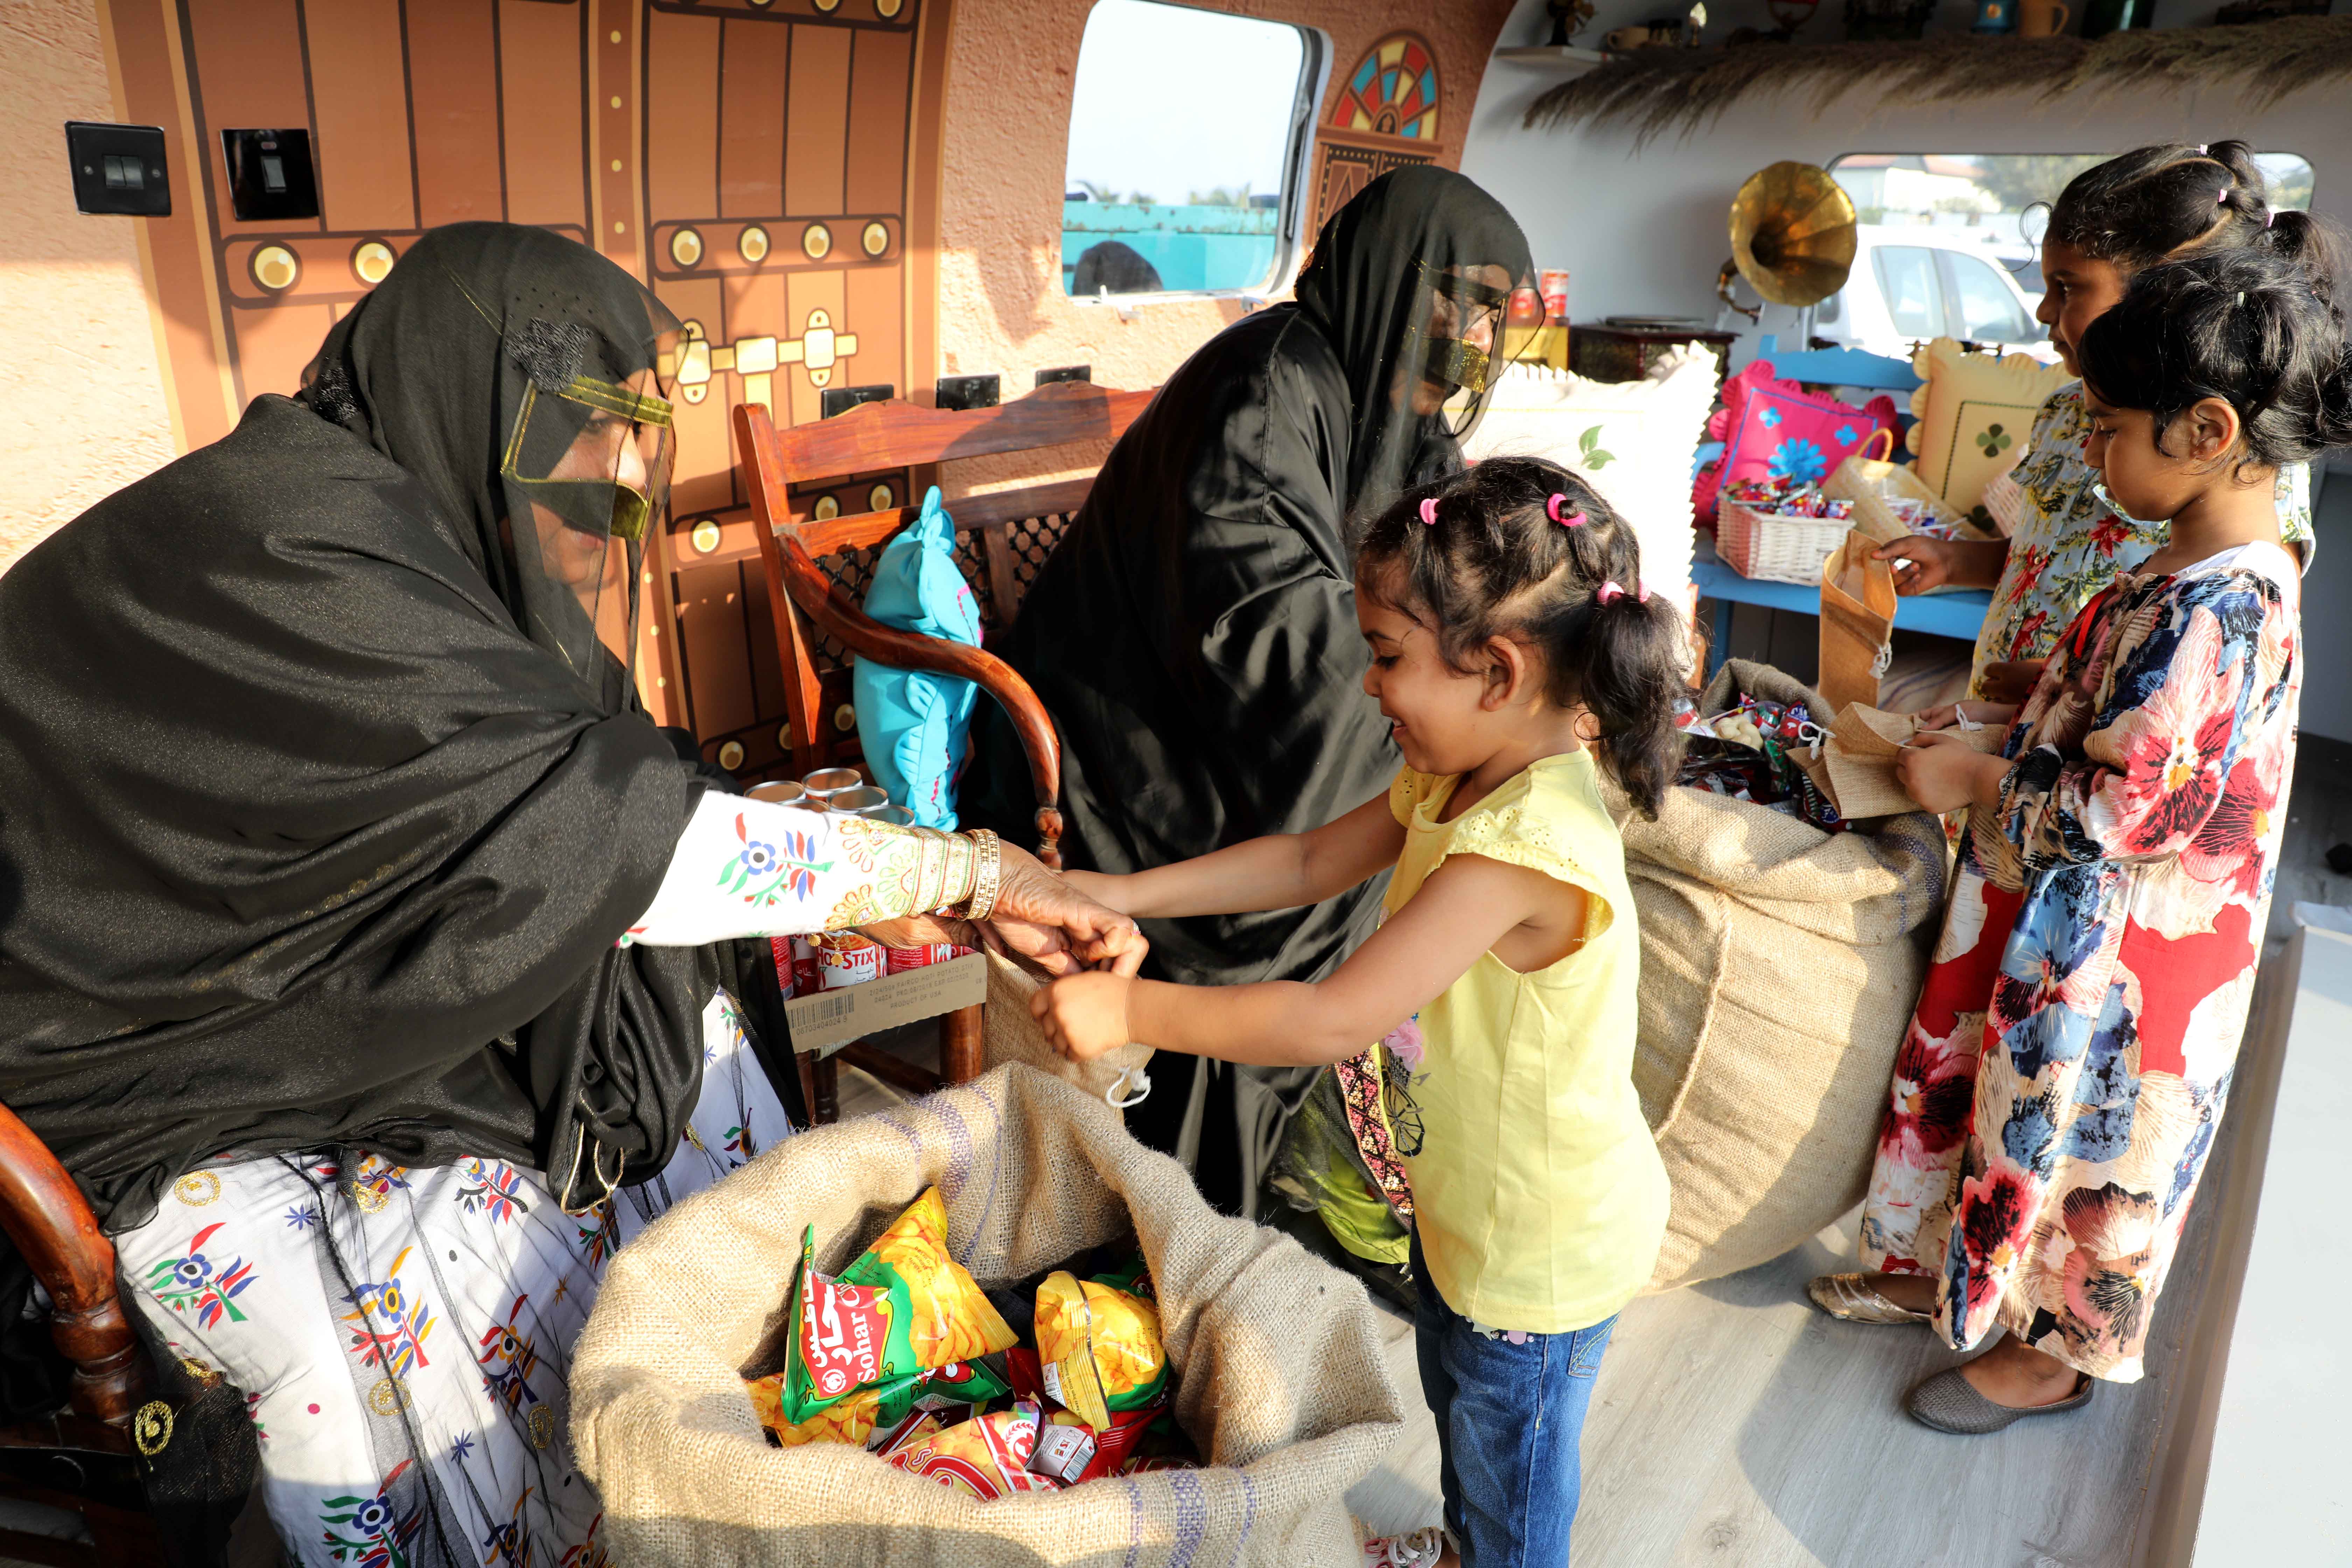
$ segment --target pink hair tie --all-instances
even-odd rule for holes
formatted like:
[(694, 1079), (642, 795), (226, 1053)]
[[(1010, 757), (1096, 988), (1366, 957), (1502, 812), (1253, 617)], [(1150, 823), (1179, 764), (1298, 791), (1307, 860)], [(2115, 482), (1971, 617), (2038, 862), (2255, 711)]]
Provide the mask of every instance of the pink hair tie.
[(2263, 226), (2267, 230), (2271, 228), (2277, 215), (2274, 210), (2266, 214)]
[(1551, 521), (1566, 528), (1582, 527), (1588, 521), (1586, 514), (1580, 510), (1562, 516), (1561, 509), (1567, 499), (1563, 493), (1555, 492), (1549, 499), (1547, 504), (1547, 515)]
[(1638, 595), (1639, 601), (1646, 604), (1652, 597), (1651, 591), (1648, 587), (1645, 579), (1637, 580)]
[(1595, 603), (1605, 605), (1624, 595), (1624, 590), (1612, 580), (1605, 581), (1596, 591), (1593, 596)]
[(2230, 192), (2228, 187), (2224, 186), (2217, 194), (2217, 205), (2226, 205)]
[(1422, 521), (1427, 526), (1434, 526), (1438, 521), (1437, 512), (1437, 500), (1433, 498), (1425, 499), (1420, 503), (1419, 513)]

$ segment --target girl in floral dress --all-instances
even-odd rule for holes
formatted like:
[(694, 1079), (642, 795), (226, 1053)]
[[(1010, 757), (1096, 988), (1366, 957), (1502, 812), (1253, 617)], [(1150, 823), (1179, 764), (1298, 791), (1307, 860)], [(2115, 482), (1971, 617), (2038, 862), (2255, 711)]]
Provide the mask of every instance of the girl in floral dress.
[(2105, 588), (2072, 621), (2023, 708), (1979, 713), (2011, 725), (2002, 755), (1980, 756), (1953, 734), (1930, 734), (1902, 763), (1906, 788), (1930, 810), (1970, 809), (1950, 907), (1923, 995), (1903, 1045), (1860, 1234), (1863, 1258), (1882, 1272), (1815, 1279), (1815, 1302), (1852, 1321), (1927, 1321), (1960, 1351), (2007, 1333), (1987, 1355), (1922, 1383), (1906, 1405), (1925, 1425), (1971, 1435), (2089, 1402), (2098, 1381), (2137, 1381), (2150, 1321), (2227, 1099), (2255, 973), (2288, 795), (2302, 669), (2296, 567), (2279, 542), (2274, 472), (2352, 439), (2352, 371), (2331, 285), (2278, 258), (2242, 254), (2202, 257), (2146, 270), (2080, 344), (2091, 430), (2086, 454), (2121, 510), (2168, 520), (2165, 547)]
[[(2034, 418), (2025, 453), (2011, 471), (1989, 484), (1983, 500), (2007, 537), (1990, 542), (1944, 541), (1920, 535), (1891, 542), (1877, 553), (1897, 563), (1897, 592), (1912, 595), (1945, 584), (1994, 588), (1993, 603), (1973, 652), (1969, 696), (2013, 703), (2022, 698), (2075, 612), (2120, 572), (2137, 568), (2164, 543), (2163, 525), (2121, 513), (2096, 492), (2097, 471), (2084, 457), (2089, 426), (2080, 381), (2053, 392)], [(2306, 214), (2271, 210), (2264, 178), (2247, 143), (2231, 141), (2203, 146), (2162, 143), (2129, 152), (2075, 176), (2052, 206), (2042, 252), (2046, 289), (2037, 312), (2065, 367), (2080, 375), (2076, 347), (2090, 323), (2117, 303), (2135, 271), (2168, 258), (2239, 249), (2298, 256), (2312, 232)], [(2273, 482), (2283, 539), (2307, 563), (2313, 546), (2307, 465), (2294, 461), (2278, 467)]]

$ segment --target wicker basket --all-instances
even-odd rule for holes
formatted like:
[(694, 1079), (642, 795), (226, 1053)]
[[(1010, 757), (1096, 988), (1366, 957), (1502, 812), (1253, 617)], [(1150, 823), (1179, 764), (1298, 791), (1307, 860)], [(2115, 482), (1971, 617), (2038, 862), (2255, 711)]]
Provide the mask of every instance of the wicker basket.
[(1818, 584), (1826, 558), (1843, 542), (1853, 521), (1844, 518), (1814, 518), (1759, 509), (1726, 497), (1719, 502), (1717, 531), (1717, 552), (1723, 561), (1745, 577), (1809, 585)]

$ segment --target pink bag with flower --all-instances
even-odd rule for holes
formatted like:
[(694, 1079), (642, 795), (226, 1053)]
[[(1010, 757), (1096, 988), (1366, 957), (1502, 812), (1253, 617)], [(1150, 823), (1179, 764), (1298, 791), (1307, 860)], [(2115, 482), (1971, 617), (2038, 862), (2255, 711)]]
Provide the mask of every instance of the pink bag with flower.
[(1770, 361), (1759, 359), (1723, 384), (1720, 407), (1710, 418), (1706, 434), (1727, 446), (1722, 458), (1698, 472), (1693, 489), (1694, 513), (1700, 521), (1715, 521), (1717, 492), (1723, 483), (1747, 479), (1784, 478), (1817, 483), (1826, 479), (1846, 458), (1856, 453), (1880, 427), (1900, 436), (1898, 415), (1893, 399), (1882, 394), (1859, 409), (1828, 395), (1807, 393), (1799, 383), (1777, 379)]

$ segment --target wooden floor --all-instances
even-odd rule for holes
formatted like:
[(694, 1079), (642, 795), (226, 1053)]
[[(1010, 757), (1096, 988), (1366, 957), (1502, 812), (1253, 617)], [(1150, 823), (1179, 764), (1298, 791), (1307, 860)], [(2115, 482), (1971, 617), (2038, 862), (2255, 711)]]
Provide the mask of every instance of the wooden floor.
[[(2105, 1385), (2084, 1411), (2028, 1421), (1990, 1439), (1947, 1436), (1910, 1422), (1899, 1402), (1915, 1382), (1962, 1360), (1920, 1329), (1848, 1326), (1813, 1310), (1801, 1291), (1812, 1275), (1853, 1268), (1853, 1219), (1779, 1259), (1731, 1278), (1634, 1302), (1625, 1310), (1601, 1368), (1584, 1441), (1584, 1493), (1575, 1532), (1574, 1568), (1662, 1568), (1698, 1563), (1768, 1568), (2138, 1568), (2142, 1504), (2166, 1436), (2181, 1339), (2201, 1297), (2233, 1123), (2225, 1121), (2149, 1340), (2144, 1383)], [(2326, 869), (2325, 850), (2352, 838), (2352, 744), (2306, 737), (2299, 757), (2271, 931), (2280, 936), (2294, 900), (2352, 904), (2352, 879)], [(1435, 1522), (1439, 1512), (1435, 1431), (1424, 1409), (1381, 1468), (1349, 1495), (1359, 1519), (1384, 1532)], [(1386, 1310), (1389, 1373), (1417, 1408), (1419, 1383), (1409, 1321)], [(897, 1092), (851, 1069), (841, 1076), (844, 1116), (894, 1103)]]

